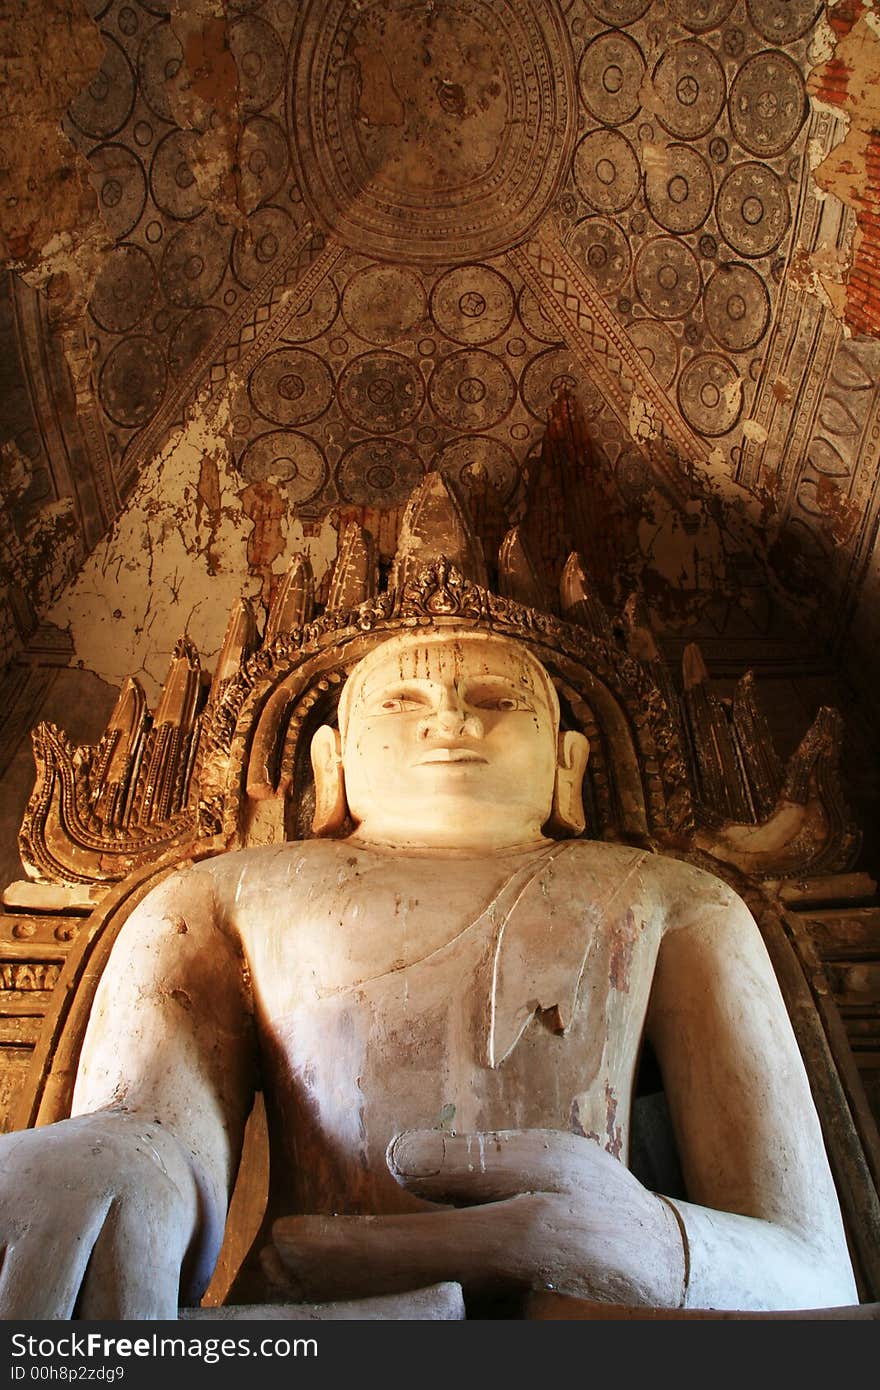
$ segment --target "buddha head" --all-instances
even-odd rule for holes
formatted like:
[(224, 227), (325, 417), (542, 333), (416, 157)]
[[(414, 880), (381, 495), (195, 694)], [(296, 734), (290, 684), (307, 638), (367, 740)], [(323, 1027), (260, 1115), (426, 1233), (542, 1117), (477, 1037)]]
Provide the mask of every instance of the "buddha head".
[(359, 841), (404, 848), (499, 849), (542, 842), (545, 828), (574, 835), (584, 829), (581, 786), (589, 745), (582, 733), (559, 733), (559, 700), (548, 672), (523, 644), (511, 638), (469, 629), (446, 628), (395, 635), (374, 649), (352, 670), (339, 703), (339, 731), (325, 724), (314, 735), (311, 752), (316, 784), (315, 832), (334, 833), (350, 812)]

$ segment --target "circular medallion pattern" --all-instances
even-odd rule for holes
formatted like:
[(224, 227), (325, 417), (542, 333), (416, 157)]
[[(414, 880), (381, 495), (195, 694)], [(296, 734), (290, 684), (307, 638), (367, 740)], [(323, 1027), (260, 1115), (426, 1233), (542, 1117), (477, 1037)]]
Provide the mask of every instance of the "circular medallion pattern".
[(438, 362), (430, 378), (429, 387), (430, 402), (435, 412), (446, 423), (461, 430), (480, 430), (491, 428), (507, 415), (515, 399), (516, 387), (510, 372), (499, 357), (480, 349), (468, 349), (452, 353)]
[(692, 232), (702, 225), (711, 210), (714, 194), (713, 178), (709, 165), (696, 148), (685, 144), (671, 144), (663, 148), (653, 150), (650, 162), (646, 165), (645, 193), (647, 204), (655, 221), (667, 231), (678, 234)]
[(202, 212), (205, 206), (190, 164), (189, 153), (198, 147), (199, 136), (197, 132), (191, 131), (173, 130), (158, 143), (154, 153), (150, 171), (150, 187), (153, 199), (159, 209), (175, 220), (191, 220)]
[(134, 74), (123, 49), (111, 35), (102, 31), (105, 48), (101, 68), (85, 89), (76, 96), (68, 109), (71, 120), (85, 135), (98, 140), (105, 140), (121, 129), (130, 116), (134, 104), (135, 86)]
[(264, 116), (253, 116), (243, 126), (239, 140), (238, 159), (240, 170), (240, 199), (244, 211), (249, 214), (260, 205), (275, 197), (283, 187), (289, 167), (289, 150), (285, 132), (277, 122)]
[(432, 290), (430, 304), (432, 316), (438, 328), (454, 341), (467, 345), (483, 344), (496, 338), (507, 329), (512, 319), (515, 305), (514, 293), (507, 279), (494, 269), (482, 264), (470, 264), (455, 268), (440, 277)]
[(319, 417), (327, 408), (333, 396), (334, 384), (332, 374), (321, 359), (314, 353), (301, 348), (288, 347), (269, 353), (260, 362), (253, 372), (248, 385), (250, 400), (256, 411), (265, 418), (279, 425), (302, 425)]
[(586, 218), (572, 227), (565, 237), (565, 243), (572, 254), (584, 268), (600, 291), (606, 293), (617, 289), (627, 277), (632, 262), (628, 239), (619, 224), (609, 219), (596, 216)]
[(411, 423), (419, 413), (424, 401), (424, 382), (415, 364), (401, 354), (389, 351), (375, 351), (360, 355), (351, 361), (341, 374), (338, 384), (338, 399), (343, 410), (361, 428), (377, 434), (392, 433)]
[(228, 31), (229, 46), (235, 61), (238, 76), (239, 96), (243, 109), (247, 112), (259, 111), (273, 101), (280, 91), (284, 80), (285, 58), (283, 45), (276, 31), (263, 19), (254, 15), (244, 15), (231, 24)]
[(625, 502), (637, 505), (642, 502), (651, 489), (653, 482), (650, 469), (644, 457), (636, 447), (630, 446), (622, 451), (614, 467), (615, 479), (619, 490)]
[(148, 336), (138, 335), (123, 340), (114, 347), (104, 362), (99, 375), (98, 393), (103, 409), (113, 422), (124, 428), (140, 428), (150, 420), (160, 405), (164, 395), (167, 375), (164, 355), (160, 347)]
[(170, 85), (181, 69), (183, 62), (183, 49), (166, 18), (151, 29), (142, 42), (138, 55), (139, 90), (150, 110), (158, 117), (173, 124), (175, 120), (169, 95)]
[(589, 9), (599, 20), (616, 27), (625, 27), (633, 23), (644, 15), (650, 6), (652, 0), (588, 0)]
[(426, 296), (420, 279), (413, 271), (392, 265), (372, 265), (360, 270), (352, 276), (343, 290), (342, 303), (343, 316), (351, 330), (369, 342), (381, 345), (392, 343), (402, 338), (424, 318), (427, 307)]
[(734, 167), (722, 182), (717, 199), (716, 212), (719, 228), (727, 243), (742, 256), (753, 258), (765, 255), (777, 246), (788, 229), (791, 217), (788, 195), (779, 176), (766, 164), (748, 161)]
[(746, 0), (747, 11), (751, 22), (760, 35), (769, 41), (780, 45), (787, 44), (804, 35), (814, 24), (822, 8), (818, 0)]
[(144, 317), (154, 298), (156, 287), (156, 277), (150, 257), (140, 248), (131, 244), (122, 244), (106, 252), (89, 303), (90, 312), (96, 323), (108, 333), (127, 333)]
[(659, 119), (664, 128), (679, 138), (694, 139), (706, 134), (715, 123), (723, 107), (726, 93), (724, 72), (716, 56), (705, 44), (696, 40), (685, 40), (669, 48), (659, 60), (654, 71), (654, 88), (660, 100)]
[(229, 248), (229, 232), (218, 227), (207, 215), (182, 228), (173, 235), (165, 246), (160, 269), (160, 281), (168, 301), (179, 308), (199, 307), (208, 301), (221, 283), (226, 268)]
[(711, 437), (725, 435), (736, 423), (742, 410), (742, 381), (732, 363), (720, 354), (703, 354), (692, 359), (684, 368), (679, 379), (678, 388), (679, 405), (686, 420), (697, 433)]
[(647, 243), (637, 255), (635, 265), (635, 282), (637, 291), (644, 305), (650, 312), (663, 319), (681, 318), (691, 311), (699, 298), (701, 283), (699, 264), (693, 253), (685, 243), (672, 237), (658, 237)]
[(181, 378), (217, 334), (226, 320), (226, 316), (222, 309), (210, 305), (192, 311), (183, 318), (173, 333), (169, 344), (168, 365), (173, 378)]
[(672, 15), (683, 27), (696, 34), (703, 34), (721, 25), (733, 9), (736, 0), (669, 0), (669, 8)]
[(444, 6), (388, 5), (385, 0), (302, 0), (291, 47), (292, 59), (288, 93), (288, 129), (294, 133), (294, 153), (303, 196), (317, 220), (355, 250), (387, 259), (434, 263), (478, 259), (505, 250), (520, 241), (549, 205), (569, 157), (576, 119), (576, 84), (569, 37), (557, 0), (445, 0)]
[(762, 279), (752, 267), (736, 263), (720, 265), (709, 279), (704, 296), (704, 314), (709, 331), (721, 346), (731, 351), (743, 351), (754, 347), (764, 335), (770, 320), (770, 297)]
[(354, 505), (389, 508), (404, 505), (423, 475), (423, 466), (418, 454), (409, 446), (395, 439), (373, 438), (356, 443), (341, 459), (337, 471), (337, 484), (344, 499)]
[(674, 381), (678, 365), (678, 348), (675, 336), (664, 324), (648, 319), (639, 319), (630, 325), (627, 330), (628, 335), (654, 377), (664, 389), (669, 389)]
[(288, 246), (295, 229), (293, 220), (284, 209), (270, 205), (260, 209), (249, 217), (246, 232), (236, 232), (232, 255), (232, 265), (234, 273), (239, 282), (248, 288), (253, 288), (259, 282), (282, 251)]
[[(318, 337), (329, 329), (335, 321), (339, 307), (339, 295), (331, 278), (328, 276), (323, 279), (312, 297), (301, 305), (298, 311), (287, 323), (282, 335), (285, 342), (306, 342)], [(347, 352), (347, 344), (342, 350)]]
[(521, 392), (524, 403), (531, 414), (542, 423), (546, 423), (548, 411), (559, 393), (566, 389), (581, 395), (590, 390), (588, 383), (584, 382), (576, 357), (567, 347), (550, 349), (535, 356), (524, 370), (521, 382)]
[(638, 158), (629, 140), (620, 131), (603, 129), (589, 133), (579, 142), (574, 155), (574, 179), (584, 199), (597, 211), (604, 214), (620, 212), (632, 203), (640, 187), (640, 170)]
[(743, 148), (754, 154), (764, 157), (778, 155), (793, 143), (806, 117), (807, 99), (804, 81), (800, 70), (790, 57), (780, 51), (766, 51), (756, 55), (743, 64), (732, 83), (729, 100), (729, 112), (732, 129)]
[(323, 486), (327, 475), (326, 463), (322, 451), (311, 437), (295, 431), (281, 430), (263, 433), (251, 442), (240, 459), (237, 469), (248, 483), (274, 482), (282, 484), (291, 504), (304, 503), (316, 495)]
[(146, 201), (146, 181), (140, 163), (133, 153), (121, 144), (109, 143), (94, 148), (88, 157), (92, 172), (90, 179), (97, 193), (101, 215), (110, 234), (117, 242), (127, 236), (140, 220)]
[(546, 314), (542, 306), (529, 287), (524, 286), (520, 293), (517, 310), (524, 329), (541, 342), (556, 343), (560, 341), (560, 332), (554, 323)]
[(516, 460), (511, 450), (491, 436), (467, 435), (451, 441), (442, 448), (436, 457), (435, 464), (438, 471), (453, 478), (464, 490), (482, 487), (487, 483), (496, 489), (502, 501), (508, 501), (515, 491), (519, 481), (519, 472)]
[(586, 109), (598, 120), (607, 124), (616, 125), (632, 118), (640, 108), (640, 91), (646, 64), (639, 45), (629, 36), (618, 31), (612, 31), (596, 38), (586, 49), (579, 65), (578, 80), (581, 99)]

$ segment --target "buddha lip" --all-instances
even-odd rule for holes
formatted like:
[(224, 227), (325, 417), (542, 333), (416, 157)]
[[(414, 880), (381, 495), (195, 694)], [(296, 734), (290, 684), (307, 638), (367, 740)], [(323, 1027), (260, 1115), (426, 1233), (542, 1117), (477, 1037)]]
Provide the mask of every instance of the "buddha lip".
[(461, 746), (440, 746), (434, 748), (428, 753), (417, 760), (417, 765), (436, 763), (471, 762), (486, 763), (487, 759), (469, 748)]

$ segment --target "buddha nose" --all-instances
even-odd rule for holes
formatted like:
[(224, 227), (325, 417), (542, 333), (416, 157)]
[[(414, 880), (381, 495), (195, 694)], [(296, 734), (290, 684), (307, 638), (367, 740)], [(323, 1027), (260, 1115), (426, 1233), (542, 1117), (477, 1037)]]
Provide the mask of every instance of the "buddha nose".
[(431, 716), (421, 721), (418, 731), (419, 738), (427, 738), (434, 734), (477, 739), (483, 736), (484, 731), (482, 722), (477, 714), (468, 710), (456, 685), (450, 684), (443, 686), (438, 702)]

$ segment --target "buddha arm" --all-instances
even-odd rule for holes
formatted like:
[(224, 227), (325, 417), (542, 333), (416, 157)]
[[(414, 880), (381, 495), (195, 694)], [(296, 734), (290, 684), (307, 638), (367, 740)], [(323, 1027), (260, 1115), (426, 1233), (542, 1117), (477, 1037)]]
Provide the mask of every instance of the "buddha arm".
[(211, 1274), (222, 1237), (230, 1188), (235, 1176), (244, 1127), (254, 1090), (252, 1030), (237, 945), (223, 928), (215, 907), (211, 877), (203, 868), (174, 873), (146, 897), (129, 918), (115, 944), (98, 989), (82, 1052), (73, 1101), (73, 1115), (101, 1112), (123, 1135), (132, 1133), (132, 1116), (150, 1123), (153, 1148), (162, 1166), (172, 1172), (182, 1161), (190, 1171), (197, 1190), (198, 1217), (190, 1251), (190, 1297), (198, 1297)]
[(756, 924), (744, 904), (727, 886), (698, 871), (668, 862), (662, 871), (670, 877), (669, 925), (661, 947), (649, 1009), (647, 1032), (657, 1052), (677, 1139), (689, 1202), (674, 1201), (688, 1238), (689, 1280), (685, 1306), (754, 1309), (830, 1306), (858, 1301), (838, 1205), (807, 1078), (774, 974)]

